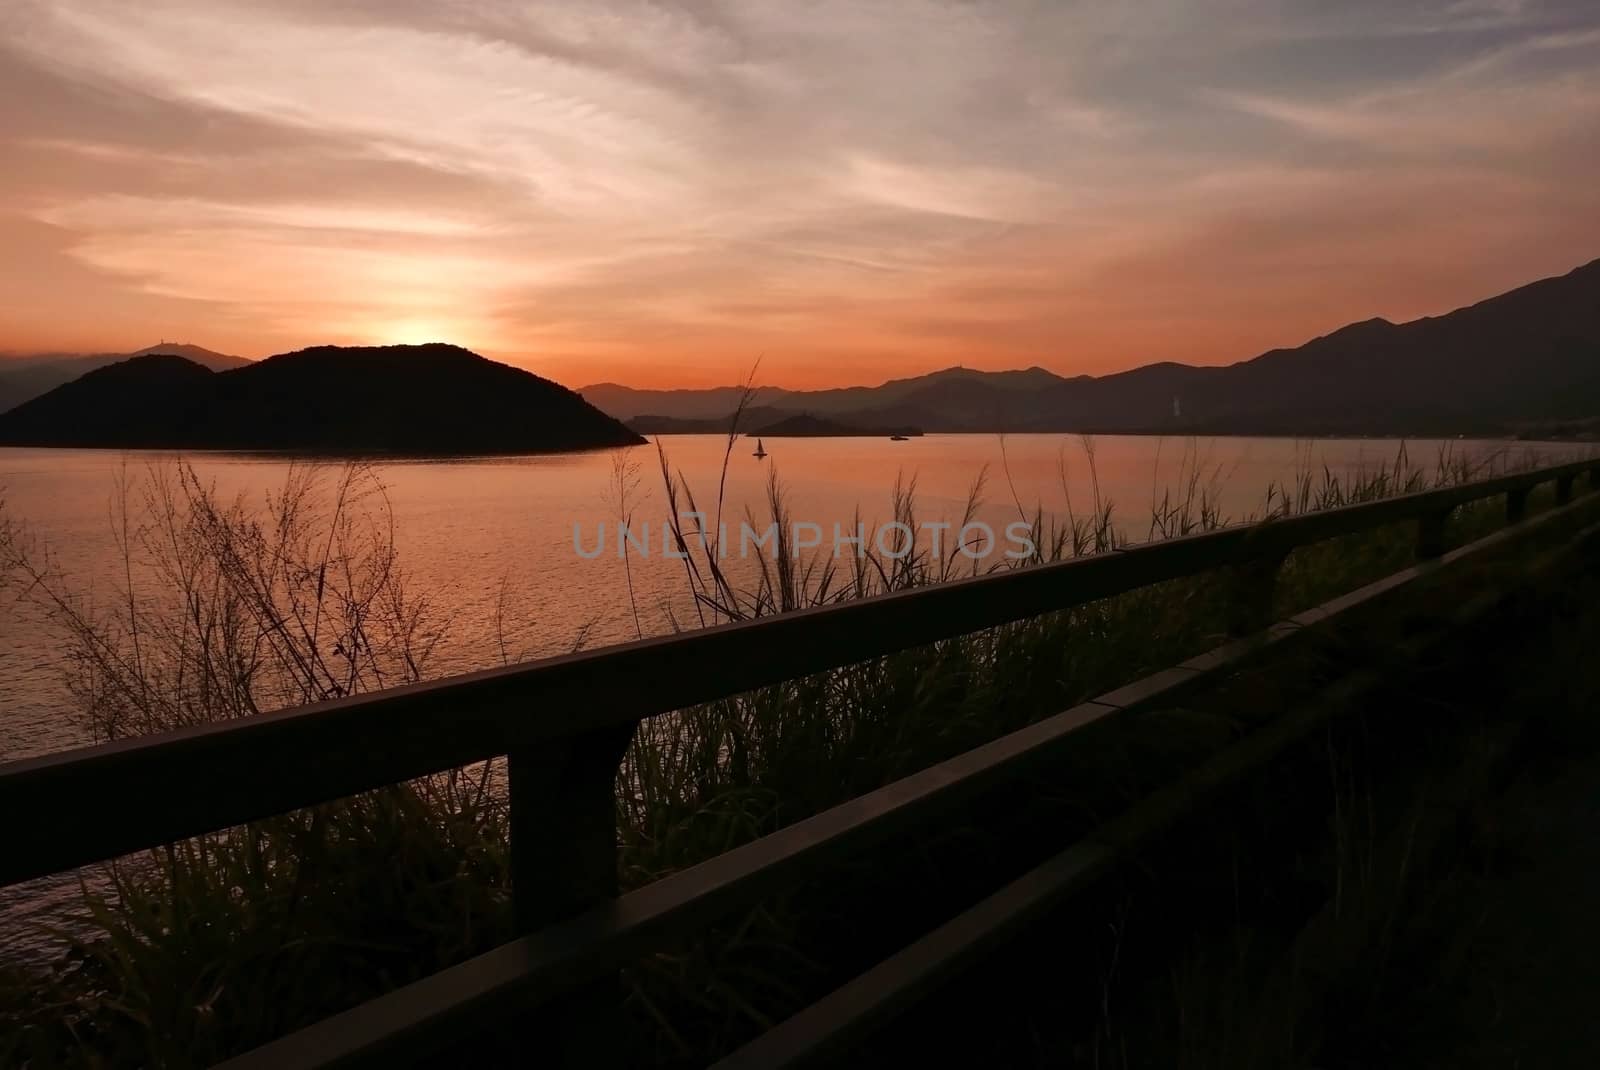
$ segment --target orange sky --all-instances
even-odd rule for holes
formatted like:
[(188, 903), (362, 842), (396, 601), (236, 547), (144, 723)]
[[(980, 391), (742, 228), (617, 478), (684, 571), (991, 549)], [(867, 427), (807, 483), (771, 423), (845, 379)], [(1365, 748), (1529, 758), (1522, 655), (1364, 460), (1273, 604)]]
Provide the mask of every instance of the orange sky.
[(645, 386), (712, 385), (739, 379), (759, 356), (763, 383), (799, 387), (871, 382), (952, 364), (1101, 373), (1155, 360), (1233, 361), (1375, 314), (1400, 319), (1441, 312), (1600, 255), (1600, 9), (1586, 0), (1216, 0), (1139, 0), (1110, 4), (743, 0), (532, 5), (491, 0), (151, 0), (0, 0), (0, 350), (131, 350), (165, 338), (255, 357), (311, 344), (452, 341), (578, 386), (607, 379)]

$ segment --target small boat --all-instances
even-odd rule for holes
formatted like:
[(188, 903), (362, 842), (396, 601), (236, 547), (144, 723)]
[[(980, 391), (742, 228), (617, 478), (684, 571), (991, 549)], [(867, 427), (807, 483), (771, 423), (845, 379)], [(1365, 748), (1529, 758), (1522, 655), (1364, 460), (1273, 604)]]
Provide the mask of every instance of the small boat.
[(760, 459), (768, 456), (761, 441), (758, 437), (757, 447), (753, 454), (755, 458)]
[(908, 437), (903, 435), (895, 434), (890, 436), (890, 441), (907, 441)]

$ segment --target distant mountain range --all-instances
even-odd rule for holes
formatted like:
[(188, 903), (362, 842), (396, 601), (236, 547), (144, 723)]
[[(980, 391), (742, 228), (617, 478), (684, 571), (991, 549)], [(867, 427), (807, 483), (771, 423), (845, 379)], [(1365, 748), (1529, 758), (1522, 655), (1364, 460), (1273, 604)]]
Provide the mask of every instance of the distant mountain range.
[(171, 343), (162, 343), (129, 353), (103, 353), (91, 354), (69, 353), (34, 354), (23, 356), (0, 357), (0, 414), (7, 411), (58, 386), (78, 378), (89, 371), (135, 357), (159, 353), (179, 355), (214, 371), (224, 371), (251, 363), (245, 358), (215, 352), (195, 345)]
[(449, 344), (411, 346), (311, 348), (216, 372), (186, 356), (164, 352), (138, 356), (94, 369), (0, 416), (0, 444), (134, 448), (198, 448), (416, 454), (516, 453), (572, 450), (641, 443), (641, 437), (556, 383)]
[[(1558, 277), (1545, 279), (1439, 317), (1396, 324), (1377, 318), (1355, 323), (1291, 349), (1278, 349), (1229, 366), (1197, 367), (1166, 361), (1107, 376), (1064, 377), (1041, 368), (994, 372), (956, 367), (878, 385), (811, 391), (757, 388), (740, 426), (747, 433), (773, 436), (878, 435), (923, 431), (1311, 435), (1594, 435), (1600, 431), (1600, 266), (1600, 259)], [(0, 359), (0, 444), (456, 453), (564, 450), (636, 443), (640, 434), (724, 432), (742, 390), (640, 390), (604, 382), (575, 393), (551, 381), (450, 345), (307, 349), (254, 362), (192, 346), (163, 343), (132, 354), (59, 354)]]
[[(1153, 433), (1294, 435), (1353, 434), (1434, 435), (1536, 433), (1542, 428), (1595, 427), (1600, 413), (1600, 264), (1598, 259), (1565, 275), (1536, 282), (1445, 315), (1396, 324), (1379, 318), (1355, 323), (1291, 349), (1278, 349), (1229, 366), (1202, 367), (1166, 362), (1107, 376), (1062, 377), (1039, 367), (994, 373), (959, 367), (871, 386), (806, 392), (759, 387), (751, 400), (768, 423), (804, 412), (860, 427), (919, 427), (928, 431)], [(639, 390), (604, 382), (579, 391), (594, 406), (651, 433), (670, 432), (660, 420), (709, 421), (725, 428), (741, 392), (735, 387), (694, 390)]]
[[(896, 435), (907, 437), (921, 436), (921, 428), (906, 425), (902, 426), (876, 425), (855, 420), (821, 417), (808, 413), (795, 413), (782, 409), (763, 406), (746, 407), (740, 417), (738, 430), (749, 435), (779, 438), (792, 437), (886, 437)], [(645, 415), (626, 421), (628, 427), (643, 435), (674, 434), (725, 434), (731, 429), (731, 416), (708, 418), (668, 417)]]

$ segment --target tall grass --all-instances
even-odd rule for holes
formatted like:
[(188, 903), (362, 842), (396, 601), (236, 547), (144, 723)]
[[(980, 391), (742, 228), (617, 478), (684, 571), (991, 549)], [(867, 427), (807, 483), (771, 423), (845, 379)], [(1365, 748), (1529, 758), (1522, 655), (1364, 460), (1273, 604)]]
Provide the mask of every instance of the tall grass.
[[(961, 1039), (953, 1058), (1004, 1063), (994, 1052), (1037, 1065), (1222, 1068), (1545, 1065), (1550, 1054), (1578, 1051), (1581, 980), (1559, 970), (1524, 972), (1515, 967), (1546, 948), (1507, 942), (1507, 933), (1558, 940), (1567, 928), (1525, 918), (1554, 901), (1582, 902), (1583, 868), (1556, 863), (1583, 842), (1597, 743), (1594, 716), (1600, 685), (1587, 652), (1600, 632), (1593, 579), (1573, 570), (1541, 580), (1538, 589), (1362, 697), (1357, 705), (1189, 827), (1201, 850), (1167, 858), (1142, 880), (1129, 880), (1113, 897), (1121, 910), (1114, 935), (1088, 938), (1071, 918), (1041, 929), (994, 973), (1078, 954), (1103, 986), (1102, 1005), (1085, 1011), (1082, 991), (1051, 975), (1012, 1002), (987, 1035)], [(1359, 642), (1379, 647), (1404, 640), (1409, 624), (1398, 617), (1370, 622)], [(1160, 942), (1161, 957), (1141, 971), (1110, 963), (1141, 940)], [(1185, 861), (1208, 851), (1216, 902), (1193, 906), (1207, 883), (1184, 871)], [(982, 976), (948, 994), (944, 1009), (981, 999)], [(933, 1030), (930, 1048), (961, 1030), (941, 1031), (935, 1006), (912, 1025)], [(1562, 1005), (1546, 1017), (1526, 1013), (1540, 999)], [(1460, 586), (1436, 590), (1438, 600), (1459, 598)], [(1232, 706), (1241, 696), (1224, 692), (1215, 703)]]
[[(108, 1053), (115, 1061), (172, 1066), (210, 1062), (458, 959), (491, 939), (505, 913), (505, 815), (486, 766), (452, 772), (173, 845), (81, 874), (81, 911), (61, 924), (65, 955), (50, 970), (14, 969), (0, 1022), (0, 1064), (22, 1057), (40, 1066), (92, 1062)], [(138, 482), (121, 474), (111, 514), (122, 579), (97, 601), (74, 590), (54, 562), (12, 521), (0, 526), (0, 573), (47, 614), (62, 636), (72, 713), (90, 738), (108, 740), (227, 719), (420, 679), (445, 624), (426, 599), (415, 594), (398, 561), (389, 506), (373, 470), (357, 465), (338, 472), (297, 466), (266, 500), (224, 499), (187, 465), (155, 467)]]
[[(976, 746), (1144, 673), (1173, 663), (1215, 644), (1224, 632), (1228, 594), (1220, 576), (1208, 575), (1171, 582), (714, 702), (641, 725), (623, 763), (620, 821), (625, 885), (636, 887)], [(805, 917), (827, 911), (814, 887), (801, 900), (780, 898), (740, 919), (739, 927), (684, 954), (654, 957), (632, 973), (635, 999), (649, 1007), (676, 1006), (675, 1014), (656, 1014), (663, 1046), (651, 1054), (668, 1061), (722, 1049), (804, 1003), (784, 984), (815, 988), (850, 952)], [(793, 563), (789, 546), (743, 588), (724, 573), (714, 543), (687, 530), (674, 532), (705, 621), (741, 619), (934, 583), (980, 568), (1016, 567), (1119, 546), (1115, 504), (1099, 492), (1092, 437), (1079, 443), (1090, 477), (1091, 501), (1079, 511), (1072, 506), (1064, 450), (1061, 459), (1064, 518), (1013, 502), (1040, 550), (1026, 562), (979, 566), (949, 548), (937, 556), (926, 543), (899, 559), (868, 548), (843, 564), (822, 554)], [(1258, 520), (1346, 505), (1481, 477), (1503, 457), (1480, 466), (1449, 452), (1419, 471), (1402, 447), (1392, 464), (1352, 475), (1303, 465), (1290, 483), (1268, 487)], [(1278, 609), (1288, 613), (1410, 563), (1415, 532), (1408, 525), (1349, 536), (1290, 556), (1284, 567)], [(1157, 539), (1213, 529), (1224, 522), (1217, 502), (1225, 473), (1189, 450), (1178, 490), (1157, 498), (1151, 526)], [(699, 510), (692, 488), (659, 452), (672, 513)], [(891, 518), (917, 527), (915, 484), (894, 487)], [(1495, 521), (1497, 502), (1453, 518), (1461, 536)], [(767, 491), (768, 516), (789, 527), (782, 485), (774, 478)], [(963, 522), (977, 514), (984, 482), (980, 476), (968, 497)], [(772, 949), (806, 950), (800, 961)], [(873, 893), (888, 895), (886, 880)]]
[[(506, 819), (492, 762), (230, 830), (115, 863), (83, 881), (83, 910), (60, 933), (67, 950), (53, 966), (0, 972), (0, 1061), (90, 1066), (100, 1059), (189, 1066), (239, 1051), (487, 947), (508, 934)], [(371, 469), (298, 470), (264, 503), (228, 500), (182, 465), (120, 484), (114, 524), (125, 577), (102, 604), (75, 596), (62, 573), (0, 513), (0, 572), (52, 616), (68, 649), (76, 713), (95, 738), (107, 739), (232, 717), (421, 678), (447, 622), (409, 585), (395, 551), (387, 502)], [(779, 684), (642, 723), (618, 773), (619, 870), (624, 887), (638, 887), (1017, 728), (1087, 696), (1202, 649), (1223, 631), (1224, 590), (1218, 578), (1202, 575)], [(871, 546), (845, 560), (794, 552), (785, 488), (774, 471), (763, 504), (781, 542), (751, 577), (730, 575), (716, 546), (737, 425), (729, 432), (722, 475), (701, 529), (685, 528), (681, 518), (700, 511), (694, 488), (658, 444), (657, 459), (694, 612), (694, 626), (754, 617), (935, 583), (990, 567), (1013, 567), (1106, 550), (1120, 542), (1114, 503), (1101, 493), (1092, 437), (1078, 443), (1092, 489), (1088, 502), (1072, 501), (1068, 450), (1059, 455), (1062, 511), (1010, 496), (1037, 549), (1029, 560), (994, 566), (920, 542), (893, 556)], [(792, 1010), (860, 950), (815, 939), (818, 912), (842, 906), (788, 896), (773, 900), (629, 970), (629, 1002), (651, 1060), (700, 1060)], [(1352, 477), (1309, 467), (1267, 493), (1259, 518), (1337, 506), (1478, 475), (1459, 457), (1418, 471), (1402, 451), (1390, 467)], [(1281, 597), (1286, 606), (1365, 581), (1410, 554), (1409, 532), (1370, 532), (1290, 558)], [(1172, 537), (1221, 525), (1218, 491), (1228, 475), (1187, 448), (1178, 485), (1152, 497), (1151, 537)], [(620, 453), (611, 491), (620, 520), (632, 514), (640, 469)], [(907, 478), (891, 490), (891, 517), (917, 530), (917, 485)], [(969, 492), (960, 529), (983, 505), (985, 473)]]

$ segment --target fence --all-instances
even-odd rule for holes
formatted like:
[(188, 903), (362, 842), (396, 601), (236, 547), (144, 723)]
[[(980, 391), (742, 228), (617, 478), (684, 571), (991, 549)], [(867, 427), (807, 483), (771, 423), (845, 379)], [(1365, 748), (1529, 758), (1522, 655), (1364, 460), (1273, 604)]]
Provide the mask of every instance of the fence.
[[(1173, 695), (1251, 653), (1522, 530), (1529, 491), (1553, 483), (1558, 509), (1533, 523), (1567, 513), (1576, 477), (1600, 484), (1600, 462), (1590, 460), (1120, 550), (631, 643), (0, 765), (0, 812), (9, 815), (0, 887), (490, 758), (508, 755), (513, 892), (518, 928), (526, 936), (239, 1058), (237, 1065), (326, 1065), (410, 1061), (615, 968), (664, 940), (912, 826), (1017, 774), (1086, 724)], [(1218, 568), (1230, 569), (1234, 591), (1230, 629), (1243, 639), (1093, 700), (651, 885), (617, 897), (614, 782), (623, 751), (639, 721), (695, 704)], [(1397, 522), (1416, 522), (1418, 567), (1271, 627), (1267, 618), (1276, 568), (1294, 548)], [(1460, 506), (1503, 494), (1509, 527), (1467, 548), (1445, 552), (1445, 520)], [(761, 1054), (760, 1066), (784, 1061), (779, 1028)], [(814, 1029), (790, 1053), (801, 1054), (818, 1040)], [(913, 985), (881, 990), (908, 999)]]

